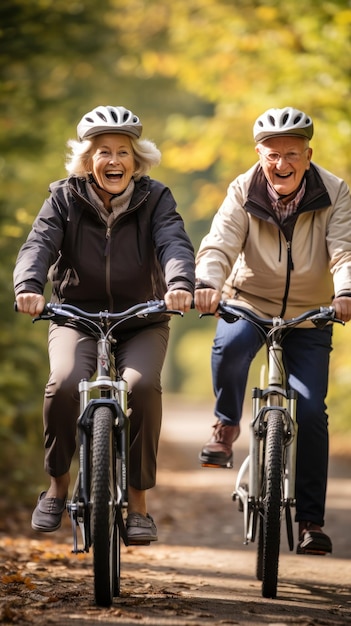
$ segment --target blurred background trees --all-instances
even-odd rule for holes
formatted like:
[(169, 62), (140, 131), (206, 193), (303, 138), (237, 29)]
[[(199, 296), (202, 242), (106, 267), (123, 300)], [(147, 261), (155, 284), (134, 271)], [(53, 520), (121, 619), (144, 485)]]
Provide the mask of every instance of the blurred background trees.
[[(347, 0), (312, 0), (303, 7), (293, 0), (235, 0), (132, 0), (107, 0), (103, 3), (92, 0), (3, 0), (0, 7), (0, 288), (1, 315), (0, 340), (1, 359), (0, 394), (1, 473), (11, 475), (11, 486), (28, 483), (28, 472), (37, 471), (33, 464), (33, 447), (41, 446), (41, 394), (47, 375), (46, 324), (31, 325), (30, 319), (13, 313), (12, 271), (16, 256), (45, 197), (50, 181), (64, 177), (65, 142), (76, 134), (76, 124), (85, 112), (100, 104), (121, 104), (138, 113), (144, 125), (144, 136), (154, 140), (163, 152), (162, 164), (151, 173), (171, 187), (196, 249), (225, 193), (228, 183), (255, 161), (251, 128), (256, 117), (267, 108), (293, 105), (310, 113), (315, 123), (314, 160), (351, 183), (351, 3)], [(208, 318), (200, 320), (194, 311), (182, 319), (172, 319), (173, 334), (164, 377), (164, 390), (212, 400), (209, 354), (216, 321)], [(348, 396), (350, 328), (336, 328), (330, 394), (331, 432), (351, 432)], [(21, 454), (21, 464), (14, 457), (14, 452)]]

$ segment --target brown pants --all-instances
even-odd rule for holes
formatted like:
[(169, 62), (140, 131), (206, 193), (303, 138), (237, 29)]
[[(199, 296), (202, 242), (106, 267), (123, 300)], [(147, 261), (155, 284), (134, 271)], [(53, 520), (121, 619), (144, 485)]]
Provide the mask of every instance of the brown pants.
[[(167, 322), (139, 330), (117, 344), (116, 364), (120, 373), (128, 383), (128, 406), (130, 410), (131, 427), (130, 440), (130, 486), (140, 490), (152, 488), (156, 480), (156, 462), (162, 415), (161, 388), (161, 373), (167, 349), (169, 330)], [(49, 475), (57, 477), (69, 471), (76, 444), (76, 424), (79, 413), (79, 405), (78, 382), (84, 378), (89, 380), (96, 371), (96, 341), (82, 332), (68, 327), (51, 324), (49, 330), (49, 341), (48, 346), (50, 365), (50, 377), (45, 389), (43, 413), (45, 448), (45, 469)]]

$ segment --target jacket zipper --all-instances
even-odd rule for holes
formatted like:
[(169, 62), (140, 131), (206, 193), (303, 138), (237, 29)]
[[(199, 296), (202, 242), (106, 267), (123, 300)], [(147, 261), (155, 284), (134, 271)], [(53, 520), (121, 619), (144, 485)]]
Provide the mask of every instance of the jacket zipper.
[(109, 256), (110, 252), (111, 238), (111, 227), (108, 227), (106, 231), (106, 235), (105, 236), (106, 240), (105, 253), (104, 252), (105, 257)]
[(286, 309), (288, 296), (290, 285), (291, 271), (293, 271), (294, 267), (291, 250), (291, 241), (287, 241), (286, 243), (287, 249), (287, 272), (286, 279), (285, 292), (283, 298), (282, 309), (280, 315), (283, 319)]
[[(107, 227), (105, 236), (106, 242), (105, 250), (104, 254), (106, 261), (106, 272), (105, 276), (106, 286), (106, 290), (110, 303), (110, 310), (113, 311), (113, 300), (110, 287), (111, 283), (110, 259), (111, 239), (111, 232), (112, 228), (118, 220), (118, 218), (111, 227)], [(101, 222), (105, 223), (99, 212), (93, 204), (85, 197), (75, 189), (73, 189), (74, 193), (79, 197), (86, 203), (91, 206), (97, 215)], [(141, 206), (146, 200), (150, 194), (150, 191), (147, 191), (142, 199), (132, 208), (130, 212), (133, 212)], [(124, 214), (119, 217), (122, 218), (126, 215)]]
[(106, 292), (108, 296), (109, 302), (109, 310), (113, 311), (113, 300), (111, 292), (111, 260), (110, 253), (111, 231), (111, 227), (108, 227), (106, 231), (106, 236), (105, 259), (105, 280)]
[[(119, 220), (124, 218), (126, 214), (122, 214), (111, 226), (107, 226), (105, 236), (106, 242), (104, 254), (106, 261), (105, 268), (106, 266), (106, 272), (105, 276), (106, 284), (106, 292), (107, 292), (110, 304), (110, 310), (113, 311), (113, 300), (111, 292), (111, 260), (110, 256), (111, 246), (111, 234), (112, 230), (116, 224)], [(133, 212), (145, 201), (146, 195), (132, 210)]]

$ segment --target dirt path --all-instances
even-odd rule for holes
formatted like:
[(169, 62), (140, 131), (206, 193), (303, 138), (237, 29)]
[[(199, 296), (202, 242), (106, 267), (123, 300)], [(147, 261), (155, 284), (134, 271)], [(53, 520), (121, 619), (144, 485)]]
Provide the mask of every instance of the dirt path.
[(158, 486), (149, 496), (149, 508), (157, 523), (159, 531), (159, 542), (151, 547), (122, 549), (122, 594), (108, 611), (93, 606), (91, 555), (75, 556), (71, 554), (71, 535), (68, 518), (56, 535), (45, 536), (29, 531), (30, 512), (26, 512), (14, 522), (10, 518), (2, 520), (0, 538), (0, 624), (83, 625), (103, 624), (162, 626), (194, 626), (236, 624), (242, 626), (338, 625), (351, 624), (351, 463), (331, 460), (327, 507), (327, 530), (333, 538), (334, 554), (328, 557), (302, 557), (289, 552), (284, 538), (282, 542), (278, 594), (276, 601), (261, 598), (260, 584), (255, 578), (256, 545), (244, 546), (242, 538), (242, 518), (231, 498), (236, 471), (246, 454), (247, 436), (245, 423), (242, 435), (235, 446), (235, 470), (218, 470), (200, 469), (197, 460), (198, 449), (209, 435), (211, 423), (211, 407), (180, 405), (168, 398), (165, 402), (163, 433), (159, 458)]

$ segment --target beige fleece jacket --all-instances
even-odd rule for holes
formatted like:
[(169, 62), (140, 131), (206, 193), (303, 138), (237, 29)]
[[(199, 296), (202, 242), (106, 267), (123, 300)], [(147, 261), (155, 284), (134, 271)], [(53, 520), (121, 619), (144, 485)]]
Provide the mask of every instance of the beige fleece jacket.
[(223, 291), (223, 299), (234, 299), (254, 310), (263, 317), (282, 316), (286, 318), (294, 317), (311, 308), (330, 305), (333, 295), (351, 294), (351, 201), (349, 188), (343, 180), (313, 163), (306, 173), (306, 191), (296, 214), (285, 224), (280, 225), (275, 217), (267, 195), (266, 181), (261, 166), (257, 164), (230, 183), (225, 199), (214, 217), (209, 233), (203, 238), (196, 259), (196, 280)]

